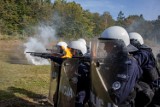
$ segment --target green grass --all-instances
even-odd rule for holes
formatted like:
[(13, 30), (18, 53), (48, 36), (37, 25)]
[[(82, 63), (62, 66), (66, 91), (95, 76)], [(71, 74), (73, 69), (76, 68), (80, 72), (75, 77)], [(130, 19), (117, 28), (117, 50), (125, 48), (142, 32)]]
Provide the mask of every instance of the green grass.
[(8, 61), (8, 51), (2, 51), (4, 52), (0, 52), (0, 95), (0, 107), (42, 107), (40, 106), (47, 107), (51, 107), (47, 104), (41, 103), (39, 103), (39, 100), (41, 100), (45, 98), (47, 98), (49, 90), (50, 74), (50, 65), (36, 66), (35, 65), (23, 64), (10, 63), (10, 61)]
[(31, 100), (35, 98), (43, 98), (47, 97), (49, 89), (50, 66), (43, 66), (25, 65), (15, 64), (11, 64), (4, 62), (0, 61), (0, 69), (1, 67), (0, 74), (0, 101), (15, 98), (19, 98), (17, 97), (24, 98), (31, 99)]

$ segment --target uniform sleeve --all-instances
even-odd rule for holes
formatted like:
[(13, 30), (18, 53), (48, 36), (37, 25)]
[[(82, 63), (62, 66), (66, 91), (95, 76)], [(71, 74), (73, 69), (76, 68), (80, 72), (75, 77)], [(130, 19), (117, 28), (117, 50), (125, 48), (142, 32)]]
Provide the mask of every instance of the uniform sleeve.
[(120, 71), (114, 76), (117, 76), (112, 78), (115, 78), (111, 84), (110, 83), (109, 93), (112, 100), (115, 104), (120, 105), (124, 103), (132, 92), (137, 81), (140, 77), (142, 74), (142, 72), (140, 68), (137, 64), (136, 62), (132, 61), (130, 62), (132, 63), (129, 63), (126, 65), (127, 69), (126, 71)]
[(145, 53), (140, 51), (134, 54), (134, 58), (137, 60), (139, 65), (141, 66), (145, 65), (145, 62), (146, 64), (148, 60), (147, 53)]
[(61, 65), (63, 63), (64, 59), (65, 58), (55, 57), (51, 57), (50, 59), (54, 62), (55, 62)]
[(83, 90), (88, 89), (89, 83), (90, 82), (89, 79), (89, 66), (84, 63), (80, 63), (80, 66), (78, 68), (78, 80), (77, 87), (78, 85), (78, 90)]

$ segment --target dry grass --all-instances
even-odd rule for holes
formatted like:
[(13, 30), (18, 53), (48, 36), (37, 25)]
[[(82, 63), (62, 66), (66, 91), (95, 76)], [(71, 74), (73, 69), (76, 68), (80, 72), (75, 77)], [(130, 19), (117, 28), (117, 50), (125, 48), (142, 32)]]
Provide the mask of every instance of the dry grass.
[(49, 89), (50, 66), (41, 66), (29, 65), (26, 60), (23, 54), (23, 43), (22, 41), (14, 40), (9, 40), (5, 41), (0, 40), (0, 107), (49, 107), (51, 106), (47, 103), (41, 102), (41, 100), (47, 98)]
[[(48, 96), (49, 87), (50, 67), (51, 66), (41, 66), (29, 65), (26, 60), (23, 53), (23, 41), (17, 40), (0, 40), (0, 107), (50, 107), (51, 105), (42, 101), (40, 101)], [(149, 43), (147, 42), (153, 48), (154, 52), (156, 52), (160, 50), (159, 46), (154, 44), (150, 42)]]

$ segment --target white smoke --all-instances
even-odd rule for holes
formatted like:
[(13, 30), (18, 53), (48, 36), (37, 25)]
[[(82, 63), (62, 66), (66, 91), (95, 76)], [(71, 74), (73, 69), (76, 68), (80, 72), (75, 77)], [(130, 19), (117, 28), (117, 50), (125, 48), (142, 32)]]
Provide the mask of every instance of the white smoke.
[(46, 52), (46, 49), (48, 45), (57, 40), (56, 36), (55, 35), (55, 30), (51, 27), (43, 25), (39, 25), (41, 26), (35, 27), (35, 31), (36, 31), (34, 36), (28, 39), (29, 40), (25, 43), (24, 44), (25, 48), (24, 53), (29, 63), (31, 63), (37, 65), (46, 65), (50, 64), (49, 60), (37, 57), (32, 56), (28, 53), (25, 52)]

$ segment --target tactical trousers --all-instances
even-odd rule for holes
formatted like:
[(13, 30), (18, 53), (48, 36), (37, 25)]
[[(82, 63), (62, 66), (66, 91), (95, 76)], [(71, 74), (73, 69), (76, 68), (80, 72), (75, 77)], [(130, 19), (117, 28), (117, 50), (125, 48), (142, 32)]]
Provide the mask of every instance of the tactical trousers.
[(86, 92), (85, 91), (81, 91), (77, 93), (76, 100), (75, 107), (84, 107), (84, 101), (86, 96)]
[[(119, 107), (135, 107), (135, 102), (136, 90), (134, 88), (128, 97), (127, 100), (120, 105), (117, 106)], [(140, 107), (140, 106), (139, 105), (139, 107)]]

